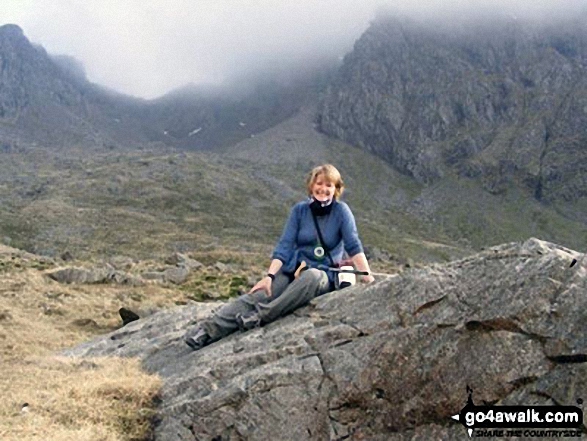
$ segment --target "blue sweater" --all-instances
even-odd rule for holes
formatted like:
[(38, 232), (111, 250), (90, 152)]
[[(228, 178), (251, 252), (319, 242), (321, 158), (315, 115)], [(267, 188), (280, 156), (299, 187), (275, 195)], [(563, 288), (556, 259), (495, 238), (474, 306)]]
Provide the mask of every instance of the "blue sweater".
[[(314, 250), (318, 243), (319, 239), (312, 216), (309, 199), (298, 203), (293, 207), (281, 237), (273, 253), (272, 258), (283, 262), (282, 271), (292, 273), (300, 262), (305, 261), (311, 268), (321, 265), (332, 266), (326, 254), (320, 261), (314, 254)], [(333, 260), (337, 264), (343, 257), (343, 250), (351, 257), (364, 251), (359, 238), (354, 217), (348, 205), (344, 202), (334, 200), (331, 212), (323, 216), (317, 216), (318, 225), (325, 243), (323, 247), (328, 249)], [(333, 273), (328, 273), (331, 282), (334, 277)]]

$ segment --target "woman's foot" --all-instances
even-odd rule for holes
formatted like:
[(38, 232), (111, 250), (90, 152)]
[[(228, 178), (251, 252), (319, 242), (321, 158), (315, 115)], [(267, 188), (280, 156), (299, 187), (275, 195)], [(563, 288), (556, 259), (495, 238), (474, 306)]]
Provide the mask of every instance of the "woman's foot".
[(186, 335), (184, 338), (185, 343), (191, 348), (195, 351), (202, 348), (211, 342), (211, 338), (206, 332), (205, 330), (200, 327), (198, 327), (193, 335)]

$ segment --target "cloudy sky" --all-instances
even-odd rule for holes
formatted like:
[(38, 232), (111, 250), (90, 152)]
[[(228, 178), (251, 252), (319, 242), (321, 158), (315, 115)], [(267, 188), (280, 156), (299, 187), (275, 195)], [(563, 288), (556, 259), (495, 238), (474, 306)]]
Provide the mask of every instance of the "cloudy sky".
[(12, 23), (20, 25), (30, 40), (45, 47), (49, 53), (73, 56), (83, 63), (90, 80), (121, 92), (150, 99), (189, 83), (218, 83), (235, 75), (266, 68), (287, 70), (297, 62), (324, 57), (339, 57), (351, 49), (354, 42), (368, 26), (378, 10), (384, 7), (405, 15), (437, 17), (507, 10), (512, 13), (547, 15), (561, 9), (560, 4), (586, 5), (587, 0), (518, 0), (513, 6), (511, 0), (301, 0), (294, 1), (256, 0), (101, 0), (88, 2), (77, 0), (0, 0), (0, 24)]

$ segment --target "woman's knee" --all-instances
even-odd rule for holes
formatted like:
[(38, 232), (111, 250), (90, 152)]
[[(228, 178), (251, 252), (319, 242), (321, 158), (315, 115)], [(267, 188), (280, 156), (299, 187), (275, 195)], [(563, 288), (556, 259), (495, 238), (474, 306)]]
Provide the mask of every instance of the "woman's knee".
[(312, 268), (309, 269), (304, 271), (303, 271), (301, 275), (300, 276), (300, 280), (309, 282), (313, 282), (318, 283), (327, 279), (327, 276), (325, 272), (318, 269)]
[(247, 294), (245, 294), (231, 300), (224, 304), (221, 308), (216, 311), (214, 315), (224, 317), (222, 318), (232, 317), (239, 313), (244, 309), (248, 309), (252, 307), (255, 303), (255, 298)]

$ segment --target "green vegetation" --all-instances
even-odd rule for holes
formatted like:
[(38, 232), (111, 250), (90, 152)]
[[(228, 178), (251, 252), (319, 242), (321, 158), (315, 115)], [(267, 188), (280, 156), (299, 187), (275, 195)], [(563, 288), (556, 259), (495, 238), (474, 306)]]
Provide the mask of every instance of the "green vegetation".
[[(355, 214), (362, 239), (367, 248), (377, 247), (391, 254), (398, 265), (410, 258), (415, 261), (441, 261), (460, 256), (480, 247), (501, 242), (521, 240), (534, 236), (578, 249), (585, 248), (587, 228), (581, 222), (569, 220), (557, 207), (541, 204), (518, 187), (510, 185), (497, 195), (489, 194), (478, 181), (448, 176), (437, 184), (425, 187), (396, 172), (377, 158), (339, 142), (318, 138), (322, 144), (317, 147), (314, 161), (304, 160), (305, 152), (293, 153), (281, 163), (264, 154), (261, 159), (246, 151), (228, 150), (220, 154), (145, 151), (93, 152), (91, 156), (82, 150), (65, 153), (36, 151), (0, 155), (2, 178), (0, 185), (0, 239), (25, 250), (56, 257), (68, 249), (76, 258), (87, 259), (123, 255), (144, 259), (164, 257), (176, 251), (188, 251), (206, 264), (218, 262), (266, 265), (272, 248), (280, 235), (291, 205), (305, 196), (303, 178), (312, 166), (327, 160), (341, 168), (348, 190), (344, 196)], [(217, 288), (228, 296), (229, 290), (224, 286), (203, 288), (193, 295), (204, 298), (206, 289)], [(14, 191), (9, 182), (21, 182), (22, 191)], [(263, 139), (256, 139), (261, 144), (250, 147), (253, 151), (262, 148)]]

